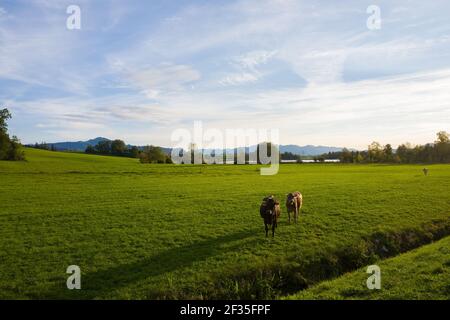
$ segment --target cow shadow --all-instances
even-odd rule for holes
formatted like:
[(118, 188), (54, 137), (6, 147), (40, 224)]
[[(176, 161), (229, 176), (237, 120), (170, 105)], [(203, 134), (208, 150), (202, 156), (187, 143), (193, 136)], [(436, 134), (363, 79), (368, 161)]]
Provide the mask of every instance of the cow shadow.
[[(252, 229), (232, 233), (221, 236), (198, 241), (182, 246), (176, 247), (166, 250), (144, 259), (126, 264), (121, 264), (110, 268), (82, 274), (81, 278), (82, 290), (67, 290), (65, 282), (52, 289), (45, 297), (52, 299), (54, 298), (59, 299), (63, 298), (76, 299), (91, 299), (104, 296), (116, 290), (139, 282), (145, 279), (158, 276), (185, 268), (190, 267), (196, 263), (224, 253), (250, 246), (263, 240), (261, 229)], [(241, 240), (245, 240), (244, 244)]]

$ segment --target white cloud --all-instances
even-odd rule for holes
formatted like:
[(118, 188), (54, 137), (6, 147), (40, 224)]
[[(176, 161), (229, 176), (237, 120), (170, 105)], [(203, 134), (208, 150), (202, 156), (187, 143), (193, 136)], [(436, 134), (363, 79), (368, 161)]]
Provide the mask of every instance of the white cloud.
[(0, 7), (0, 19), (1, 19), (7, 16), (7, 12), (4, 8)]
[(314, 50), (306, 52), (302, 54), (298, 54), (298, 51), (288, 48), (287, 51), (284, 51), (281, 56), (292, 65), (296, 73), (311, 83), (331, 83), (340, 81), (342, 76), (343, 66), (346, 57), (348, 53), (343, 49), (321, 50)]
[(123, 81), (126, 85), (138, 89), (150, 99), (156, 99), (162, 93), (171, 93), (184, 90), (186, 86), (200, 80), (201, 76), (200, 72), (188, 65), (178, 65), (170, 63), (163, 63), (156, 66), (152, 66), (146, 67), (133, 64), (126, 62), (119, 58), (115, 57), (109, 57), (108, 62), (111, 70), (118, 73), (123, 77)]
[(61, 121), (58, 123), (40, 123), (36, 125), (37, 128), (42, 129), (51, 130), (64, 128), (64, 130), (81, 130), (79, 131), (89, 130), (102, 129), (107, 127), (103, 124), (86, 122), (70, 121)]
[(276, 53), (276, 51), (257, 50), (249, 52), (231, 59), (230, 63), (237, 71), (237, 72), (229, 74), (222, 78), (219, 82), (220, 84), (225, 86), (230, 85), (238, 85), (242, 84), (256, 82), (264, 75), (259, 71), (258, 67), (267, 63)]
[[(51, 12), (26, 18), (28, 22), (23, 28), (15, 27), (17, 20), (0, 28), (0, 78), (18, 81), (31, 86), (53, 88), (74, 93), (85, 93), (88, 80), (98, 71), (83, 74), (69, 64), (74, 52), (79, 52), (77, 34), (68, 34), (64, 24), (53, 24), (55, 17), (53, 11)], [(39, 27), (33, 26), (32, 22), (39, 23)], [(63, 18), (60, 23), (64, 23)]]
[(267, 63), (276, 53), (276, 51), (257, 50), (259, 51), (252, 51), (240, 56), (237, 57), (232, 61), (241, 67), (252, 71), (256, 71), (256, 67), (263, 64)]
[(258, 80), (260, 76), (254, 73), (240, 73), (238, 74), (234, 74), (228, 75), (218, 82), (223, 85), (237, 85), (250, 82), (254, 82)]
[(189, 83), (196, 81), (200, 79), (200, 73), (191, 67), (186, 65), (181, 65), (165, 64), (160, 66), (147, 68), (133, 72), (129, 75), (132, 82), (138, 87), (146, 91), (153, 90), (177, 91), (183, 89), (183, 86)]
[[(381, 1), (383, 22), (382, 30), (373, 33), (366, 28), (366, 5), (354, 0), (338, 8), (323, 1), (246, 0), (173, 6), (170, 11), (153, 12), (151, 23), (143, 12), (155, 7), (148, 3), (125, 5), (120, 1), (111, 2), (108, 9), (102, 10), (92, 2), (81, 1), (83, 12), (88, 14), (80, 32), (66, 32), (64, 3), (47, 0), (37, 0), (31, 3), (38, 7), (42, 15), (36, 15), (31, 4), (12, 12), (28, 22), (24, 25), (2, 20), (0, 26), (0, 79), (18, 80), (21, 84), (1, 91), (0, 99), (9, 101), (20, 116), (25, 115), (33, 125), (40, 124), (36, 135), (58, 132), (58, 136), (73, 134), (78, 136), (107, 135), (112, 132), (134, 143), (157, 143), (167, 145), (171, 129), (201, 119), (216, 127), (277, 126), (282, 128), (282, 139), (287, 143), (309, 143), (363, 146), (372, 139), (383, 139), (394, 144), (410, 137), (421, 143), (437, 130), (448, 126), (449, 48), (447, 5), (443, 0), (436, 5), (419, 1), (411, 1), (402, 8), (391, 7), (391, 1)], [(21, 127), (25, 132), (30, 126), (26, 123)]]
[[(364, 148), (371, 140), (380, 140), (380, 142), (398, 144), (411, 139), (419, 143), (425, 143), (433, 140), (435, 131), (447, 129), (450, 118), (450, 93), (447, 89), (450, 85), (450, 69), (354, 82), (311, 85), (307, 87), (265, 91), (250, 95), (238, 94), (219, 97), (206, 99), (202, 96), (190, 97), (191, 101), (208, 101), (195, 107), (206, 110), (198, 120), (204, 119), (209, 126), (224, 129), (231, 126), (240, 128), (253, 127), (268, 128), (275, 127), (281, 129), (281, 142), (298, 144), (305, 143), (345, 145), (352, 147)], [(228, 110), (226, 113), (217, 113), (222, 108)], [(184, 98), (184, 105), (189, 105)]]
[[(365, 148), (368, 143), (374, 140), (395, 145), (408, 141), (424, 143), (434, 140), (434, 133), (440, 130), (447, 130), (450, 122), (450, 69), (345, 83), (310, 85), (305, 88), (297, 88), (263, 91), (250, 95), (238, 92), (203, 92), (189, 91), (181, 95), (172, 95), (162, 96), (158, 104), (149, 104), (130, 96), (119, 96), (106, 99), (96, 99), (88, 102), (76, 100), (47, 100), (20, 104), (20, 112), (33, 114), (40, 113), (47, 119), (49, 124), (56, 124), (58, 128), (46, 128), (63, 134), (65, 130), (72, 132), (75, 127), (86, 136), (105, 135), (109, 132), (120, 132), (121, 137), (131, 143), (143, 144), (152, 143), (170, 146), (170, 133), (181, 126), (191, 129), (194, 120), (202, 120), (206, 126), (223, 130), (230, 128), (280, 128), (282, 144), (329, 144), (352, 147)], [(131, 120), (135, 125), (131, 127), (127, 125)], [(84, 122), (88, 123), (86, 128), (81, 127)]]

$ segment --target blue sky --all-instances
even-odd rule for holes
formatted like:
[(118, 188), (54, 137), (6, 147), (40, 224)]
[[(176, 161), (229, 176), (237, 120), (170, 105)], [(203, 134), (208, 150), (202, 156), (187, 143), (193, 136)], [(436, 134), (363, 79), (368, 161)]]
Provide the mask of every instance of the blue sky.
[[(365, 148), (372, 140), (395, 145), (403, 142), (422, 143), (433, 141), (437, 130), (450, 130), (450, 1), (343, 1), (338, 4), (331, 1), (253, 0), (241, 1), (130, 1), (0, 0), (0, 105), (8, 107), (14, 114), (9, 129), (26, 143), (45, 141), (82, 140), (99, 136), (124, 139), (128, 143), (170, 145), (171, 132), (179, 128), (192, 128), (193, 122), (201, 120), (205, 128), (279, 128), (281, 144), (316, 144)], [(73, 3), (81, 8), (81, 30), (68, 30), (66, 8)], [(366, 24), (369, 14), (365, 11), (370, 4), (381, 8), (381, 30), (369, 30)]]

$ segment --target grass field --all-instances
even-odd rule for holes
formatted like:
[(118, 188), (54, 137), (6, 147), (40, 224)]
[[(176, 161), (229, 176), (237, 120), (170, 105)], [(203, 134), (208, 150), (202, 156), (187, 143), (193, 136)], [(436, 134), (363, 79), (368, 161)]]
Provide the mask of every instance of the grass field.
[[(0, 162), (0, 298), (122, 299), (213, 298), (271, 298), (284, 296), (323, 280), (333, 278), (383, 257), (389, 257), (450, 234), (450, 165), (429, 165), (429, 176), (425, 177), (418, 165), (358, 165), (324, 164), (282, 165), (276, 176), (260, 176), (259, 166), (249, 165), (204, 166), (144, 165), (134, 159), (63, 153), (26, 149), (27, 162)], [(282, 216), (275, 238), (265, 239), (259, 208), (262, 197), (272, 193), (282, 200)], [(300, 190), (304, 198), (304, 208), (298, 225), (288, 225), (284, 202), (286, 192)], [(82, 272), (82, 290), (67, 290), (65, 269), (70, 265), (79, 265)]]
[(292, 299), (408, 299), (450, 299), (450, 236), (439, 241), (389, 259), (382, 261), (379, 265), (381, 272), (381, 280), (382, 285), (380, 290), (368, 290), (366, 283), (367, 277), (369, 276), (366, 272), (367, 268), (362, 268), (354, 272), (345, 275), (335, 280), (322, 282), (318, 285), (287, 298)]

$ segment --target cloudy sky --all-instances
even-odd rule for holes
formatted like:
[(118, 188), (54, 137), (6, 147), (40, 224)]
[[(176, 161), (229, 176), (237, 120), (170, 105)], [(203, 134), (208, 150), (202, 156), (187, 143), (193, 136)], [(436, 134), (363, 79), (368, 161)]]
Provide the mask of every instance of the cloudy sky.
[[(0, 0), (0, 105), (8, 107), (14, 114), (9, 129), (24, 142), (82, 140), (100, 136), (124, 139), (127, 143), (171, 146), (171, 133), (178, 128), (193, 128), (193, 121), (202, 121), (205, 128), (229, 129), (246, 128), (279, 128), (281, 143), (329, 145), (365, 148), (372, 140), (395, 145), (403, 142), (422, 143), (433, 141), (437, 130), (450, 130), (450, 4), (449, 0), (347, 1), (343, 2), (278, 0), (210, 1), (78, 0)], [(81, 8), (81, 30), (70, 30), (66, 28), (67, 7), (74, 4)], [(367, 7), (376, 4), (381, 10), (381, 29), (369, 29)]]

